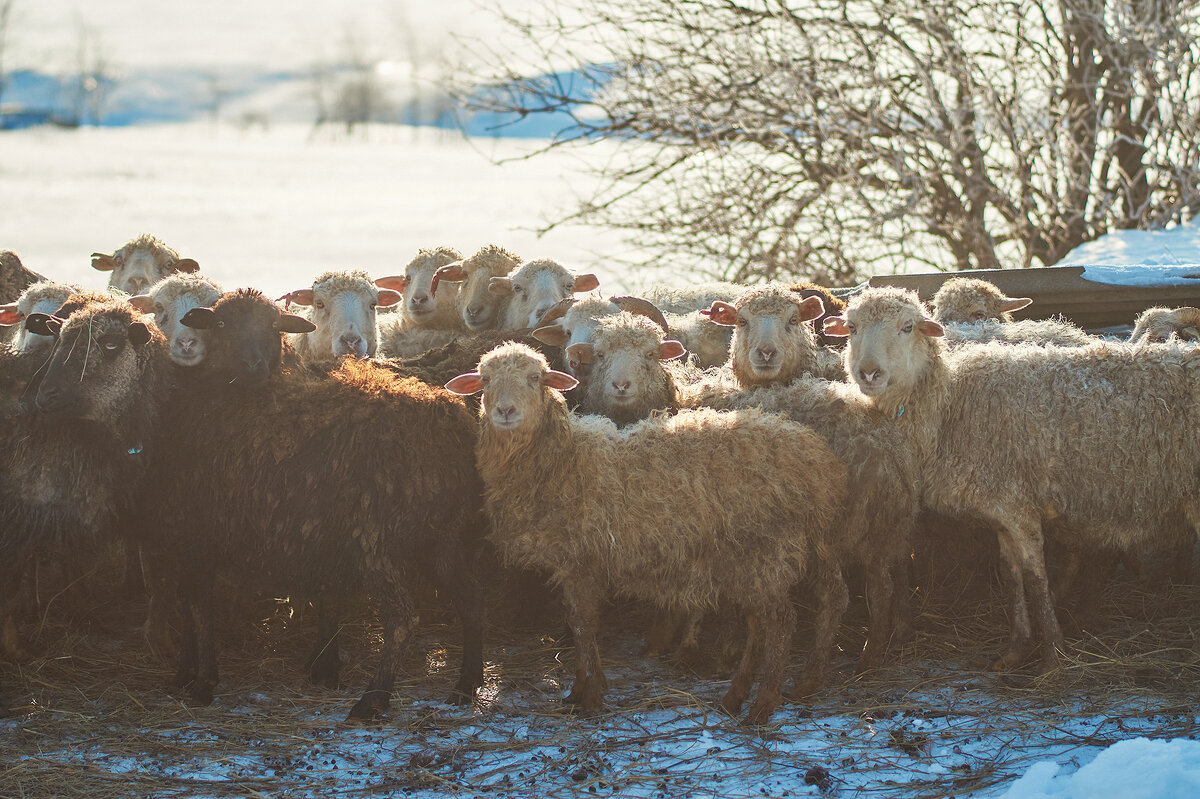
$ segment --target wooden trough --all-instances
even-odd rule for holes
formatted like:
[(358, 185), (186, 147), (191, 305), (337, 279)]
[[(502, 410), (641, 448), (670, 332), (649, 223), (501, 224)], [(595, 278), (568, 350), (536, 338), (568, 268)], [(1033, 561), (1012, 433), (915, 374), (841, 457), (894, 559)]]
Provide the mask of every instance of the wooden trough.
[(944, 281), (954, 277), (974, 277), (992, 282), (1008, 296), (1033, 298), (1032, 304), (1014, 314), (1015, 319), (1043, 319), (1060, 315), (1089, 331), (1103, 331), (1132, 326), (1137, 315), (1149, 307), (1200, 306), (1200, 264), (1193, 273), (1186, 274), (1183, 285), (1137, 286), (1114, 285), (1083, 279), (1084, 266), (1069, 266), (1022, 269), (874, 276), (868, 283), (873, 286), (899, 286), (917, 291), (922, 300), (928, 302)]

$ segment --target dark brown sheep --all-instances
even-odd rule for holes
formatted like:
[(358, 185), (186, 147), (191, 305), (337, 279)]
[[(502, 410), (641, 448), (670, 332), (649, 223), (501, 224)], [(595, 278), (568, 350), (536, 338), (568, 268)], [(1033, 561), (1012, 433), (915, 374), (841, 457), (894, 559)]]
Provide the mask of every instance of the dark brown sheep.
[(265, 590), (296, 592), (337, 608), (343, 598), (365, 591), (375, 598), (383, 628), (383, 647), (374, 679), (349, 716), (371, 719), (387, 708), (400, 653), (415, 618), (409, 587), (418, 575), (425, 575), (455, 604), (464, 625), (463, 667), (455, 695), (469, 698), (482, 682), (482, 594), (472, 563), (482, 532), (481, 486), (472, 457), (476, 426), (462, 402), (445, 391), (393, 373), (370, 362), (346, 359), (326, 375), (282, 368), (282, 334), (309, 331), (311, 322), (284, 312), (256, 291), (227, 293), (210, 309), (192, 309), (182, 323), (212, 332), (207, 360), (187, 375), (170, 410), (171, 447), (160, 461), (152, 487), (150, 517), (159, 520), (150, 543), (161, 553), (173, 553), (185, 609), (178, 679), (193, 701), (208, 703), (217, 680), (211, 608), (213, 579), (218, 570), (244, 570)]
[(0, 250), (0, 304), (14, 303), (25, 289), (34, 283), (48, 279), (25, 267), (16, 253), (10, 250)]

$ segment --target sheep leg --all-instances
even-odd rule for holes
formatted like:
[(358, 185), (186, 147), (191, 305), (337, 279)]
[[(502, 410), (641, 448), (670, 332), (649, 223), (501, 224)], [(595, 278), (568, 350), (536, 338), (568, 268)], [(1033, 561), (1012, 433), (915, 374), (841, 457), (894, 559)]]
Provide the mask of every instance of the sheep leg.
[(22, 662), (29, 660), (31, 656), (23, 645), (17, 624), (16, 618), (24, 599), (22, 588), (25, 574), (29, 567), (28, 561), (14, 565), (6, 570), (6, 576), (1, 584), (4, 593), (0, 597), (0, 649), (8, 660)]
[(404, 645), (417, 621), (414, 602), (408, 592), (397, 582), (385, 575), (377, 575), (379, 613), (383, 631), (383, 643), (375, 675), (363, 695), (349, 712), (348, 720), (370, 721), (378, 717), (388, 708), (397, 670)]
[(664, 655), (670, 650), (679, 633), (680, 626), (684, 623), (684, 614), (677, 610), (668, 611), (660, 609), (655, 616), (653, 624), (645, 636), (640, 654), (644, 657), (656, 657)]
[(183, 689), (190, 685), (195, 681), (198, 669), (198, 650), (196, 638), (196, 624), (191, 608), (191, 603), (186, 590), (181, 589), (179, 598), (180, 616), (180, 632), (176, 674), (172, 683), (173, 687)]
[(699, 628), (704, 616), (702, 612), (693, 610), (683, 614), (681, 618), (682, 633), (674, 655), (675, 662), (685, 669), (692, 671), (697, 671), (700, 663), (700, 648), (698, 640)]
[(863, 671), (878, 668), (881, 664), (892, 634), (893, 606), (895, 602), (895, 590), (893, 581), (891, 564), (879, 559), (869, 564), (866, 587), (870, 622), (867, 640), (859, 659), (858, 670)]
[(892, 607), (892, 626), (891, 641), (899, 646), (912, 640), (914, 634), (913, 605), (911, 590), (910, 559), (907, 553), (902, 560), (892, 566), (892, 581), (894, 593)]
[(998, 529), (998, 543), (1008, 569), (1012, 628), (1008, 650), (989, 666), (993, 670), (1007, 670), (1017, 667), (1027, 659), (1034, 647), (1030, 607), (1026, 604), (1027, 600), (1032, 604), (1032, 616), (1038, 620), (1044, 647), (1041, 664), (1042, 672), (1052, 670), (1058, 664), (1058, 652), (1064, 642), (1051, 599), (1043, 554), (1043, 540), (1040, 525), (1035, 517), (1004, 522)]
[(484, 684), (483, 643), (484, 600), (482, 587), (472, 573), (467, 580), (460, 572), (459, 579), (463, 584), (455, 585), (450, 597), (460, 618), (463, 640), (459, 679), (447, 701), (457, 704), (466, 704), (473, 701), (477, 689)]
[(340, 651), (339, 644), (340, 620), (341, 616), (340, 609), (332, 599), (322, 598), (316, 602), (317, 618), (317, 640), (315, 648), (306, 661), (309, 682), (315, 685), (322, 685), (329, 688), (339, 687)]
[(818, 603), (818, 611), (814, 626), (813, 645), (805, 664), (803, 677), (792, 685), (787, 694), (789, 699), (799, 699), (815, 693), (824, 683), (831, 661), (833, 644), (837, 629), (848, 605), (849, 592), (837, 563), (818, 563), (815, 570), (815, 590)]
[(720, 703), (721, 708), (732, 717), (736, 717), (749, 694), (762, 658), (763, 630), (763, 621), (760, 617), (760, 612), (756, 610), (747, 610), (745, 617), (747, 633), (741, 660), (733, 677), (729, 688)]
[(148, 548), (139, 548), (139, 554), (146, 593), (147, 603), (146, 617), (143, 626), (143, 635), (150, 652), (159, 658), (168, 658), (174, 650), (169, 617), (169, 604), (165, 599), (169, 592), (165, 576), (165, 567)]
[(784, 674), (796, 621), (796, 614), (786, 594), (772, 610), (763, 614), (764, 622), (763, 636), (764, 646), (760, 679), (757, 693), (746, 720), (748, 724), (760, 726), (769, 722), (771, 715), (781, 700)]
[(602, 708), (607, 682), (601, 666), (597, 640), (600, 600), (599, 592), (592, 586), (583, 581), (573, 585), (569, 583), (564, 587), (564, 599), (573, 635), (576, 652), (576, 674), (574, 683), (566, 701), (580, 706), (582, 712), (588, 715), (598, 713)]
[(197, 648), (197, 671), (196, 678), (188, 688), (189, 697), (196, 703), (202, 705), (212, 704), (213, 691), (218, 681), (215, 642), (211, 584), (207, 584), (197, 592), (197, 600), (191, 605), (195, 620), (195, 637)]

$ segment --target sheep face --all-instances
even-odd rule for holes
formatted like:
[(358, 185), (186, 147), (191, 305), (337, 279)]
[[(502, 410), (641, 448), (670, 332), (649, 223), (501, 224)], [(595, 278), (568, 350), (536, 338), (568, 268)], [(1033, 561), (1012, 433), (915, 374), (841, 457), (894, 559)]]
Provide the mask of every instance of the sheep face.
[(167, 339), (171, 361), (182, 366), (190, 367), (201, 363), (206, 356), (209, 336), (208, 332), (183, 325), (180, 321), (194, 308), (209, 308), (221, 297), (221, 290), (215, 282), (198, 275), (172, 275), (156, 283), (147, 294), (130, 297), (130, 303), (140, 310), (154, 315), (155, 324)]
[(35, 398), (36, 406), (43, 414), (79, 418), (105, 423), (118, 418), (139, 390), (139, 379), (144, 369), (148, 348), (166, 346), (163, 338), (140, 314), (126, 304), (112, 302), (87, 307), (74, 313), (65, 321), (60, 317), (32, 313), (25, 323), (41, 335), (57, 335), (58, 342), (48, 363)]
[(142, 294), (161, 279), (174, 272), (194, 273), (200, 268), (194, 259), (181, 259), (174, 250), (152, 236), (144, 235), (131, 241), (110, 255), (102, 253), (92, 253), (92, 267), (100, 271), (111, 271), (108, 286), (131, 295)]
[(439, 248), (431, 251), (423, 250), (406, 266), (405, 274), (399, 284), (379, 282), (378, 285), (403, 291), (404, 303), (401, 309), (402, 316), (406, 324), (413, 327), (453, 327), (452, 322), (457, 315), (456, 301), (459, 288), (456, 283), (448, 282), (435, 293), (434, 278), (438, 269), (461, 259), (461, 255), (457, 251), (447, 248)]
[(1011, 312), (1026, 307), (1033, 301), (1029, 298), (1011, 298), (1004, 295), (994, 284), (981, 279), (956, 277), (945, 281), (931, 300), (933, 319), (940, 323), (969, 323), (992, 319), (1005, 322), (1014, 321)]
[(211, 333), (205, 367), (223, 381), (246, 387), (262, 385), (279, 369), (282, 358), (282, 334), (287, 333), (308, 333), (316, 328), (310, 321), (294, 314), (286, 313), (260, 293), (252, 290), (240, 290), (222, 296), (212, 308), (194, 308), (181, 318), (181, 325)]
[(394, 305), (403, 299), (402, 294), (394, 290), (377, 286), (363, 271), (325, 273), (318, 277), (311, 288), (291, 292), (284, 297), (291, 303), (311, 307), (310, 318), (317, 328), (309, 334), (311, 351), (319, 357), (340, 357), (346, 355), (356, 358), (367, 358), (376, 354), (379, 342), (376, 314), (377, 307)]
[(816, 372), (816, 336), (808, 322), (824, 315), (824, 305), (818, 296), (805, 297), (782, 287), (765, 287), (749, 291), (734, 305), (715, 301), (706, 314), (714, 324), (735, 327), (730, 349), (733, 372), (743, 387), (763, 386), (788, 381), (806, 371)]
[(940, 338), (944, 333), (941, 325), (929, 318), (913, 293), (894, 289), (867, 290), (851, 302), (843, 316), (826, 318), (825, 326), (826, 334), (849, 337), (845, 358), (848, 373), (864, 394), (880, 403), (890, 396), (905, 396), (918, 382), (929, 357), (930, 340)]
[(606, 416), (621, 425), (647, 418), (652, 410), (671, 408), (676, 402), (674, 385), (662, 362), (683, 356), (687, 352), (679, 341), (665, 340), (661, 329), (644, 318), (623, 313), (603, 320), (596, 327), (589, 342), (583, 342), (567, 346), (568, 359), (590, 367), (589, 375), (583, 382), (581, 411)]
[(545, 315), (562, 301), (571, 298), (574, 293), (590, 291), (598, 287), (598, 280), (593, 274), (574, 275), (557, 262), (547, 259), (542, 259), (526, 263), (510, 277), (493, 277), (489, 282), (489, 291), (493, 294), (509, 298), (503, 328), (515, 330), (519, 329), (536, 328)]
[(482, 391), (480, 415), (488, 427), (502, 432), (533, 431), (539, 426), (547, 406), (553, 403), (563, 407), (562, 397), (550, 390), (567, 391), (579, 384), (572, 376), (551, 369), (543, 356), (525, 345), (510, 343), (496, 348), (482, 358), (477, 371), (454, 377), (445, 387), (453, 393), (465, 396)]
[(0, 307), (0, 325), (7, 326), (18, 325), (12, 347), (14, 351), (24, 354), (48, 352), (55, 342), (54, 336), (34, 333), (21, 323), (25, 318), (35, 313), (50, 315), (58, 314), (60, 309), (70, 295), (76, 291), (76, 287), (66, 284), (42, 282), (34, 284), (24, 291), (18, 301)]
[(472, 332), (495, 328), (501, 321), (504, 298), (489, 291), (489, 282), (492, 277), (505, 277), (520, 265), (520, 258), (497, 246), (489, 245), (465, 260), (439, 268), (435, 276), (435, 288), (442, 281), (459, 282), (456, 306), (465, 327)]
[(1162, 343), (1173, 339), (1191, 342), (1200, 341), (1200, 309), (1189, 307), (1181, 307), (1176, 309), (1158, 308), (1150, 308), (1138, 316), (1130, 340), (1132, 344), (1143, 341), (1149, 343)]

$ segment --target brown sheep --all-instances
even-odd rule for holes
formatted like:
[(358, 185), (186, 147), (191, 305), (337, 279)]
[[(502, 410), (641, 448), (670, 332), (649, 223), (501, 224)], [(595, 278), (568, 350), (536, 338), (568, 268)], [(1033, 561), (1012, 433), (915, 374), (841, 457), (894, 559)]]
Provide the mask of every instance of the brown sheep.
[(10, 250), (0, 250), (0, 304), (7, 304), (16, 302), (24, 290), (34, 283), (47, 280), (47, 278), (25, 267), (16, 253)]

